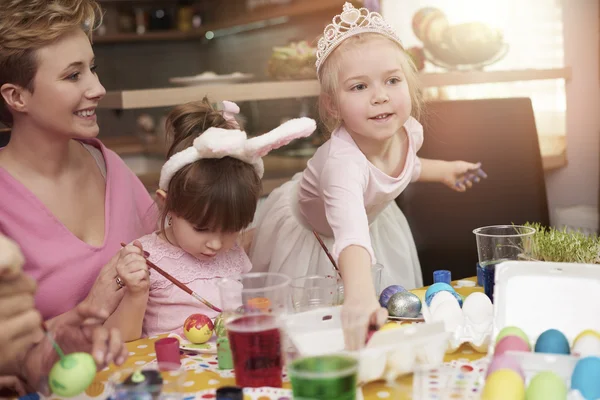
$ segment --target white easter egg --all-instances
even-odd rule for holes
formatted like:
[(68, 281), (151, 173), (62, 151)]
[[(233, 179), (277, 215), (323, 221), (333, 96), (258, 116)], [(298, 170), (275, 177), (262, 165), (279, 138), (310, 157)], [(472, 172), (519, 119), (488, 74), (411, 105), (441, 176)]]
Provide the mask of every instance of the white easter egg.
[(433, 297), (430, 304), (429, 308), (430, 314), (434, 314), (438, 307), (442, 304), (446, 302), (450, 302), (451, 301), (459, 305), (456, 299), (453, 294), (447, 291), (438, 291)]
[(573, 355), (577, 355), (581, 357), (596, 356), (600, 356), (600, 340), (597, 336), (593, 335), (586, 335), (579, 338), (575, 343), (573, 347), (571, 352)]
[(475, 292), (467, 296), (463, 304), (463, 312), (466, 318), (477, 325), (486, 323), (492, 321), (493, 317), (493, 306), (488, 296), (483, 293)]
[(432, 321), (443, 321), (445, 325), (445, 330), (448, 332), (454, 332), (458, 327), (462, 326), (464, 322), (464, 318), (462, 310), (460, 306), (457, 301), (445, 301), (435, 308), (435, 310), (432, 314)]

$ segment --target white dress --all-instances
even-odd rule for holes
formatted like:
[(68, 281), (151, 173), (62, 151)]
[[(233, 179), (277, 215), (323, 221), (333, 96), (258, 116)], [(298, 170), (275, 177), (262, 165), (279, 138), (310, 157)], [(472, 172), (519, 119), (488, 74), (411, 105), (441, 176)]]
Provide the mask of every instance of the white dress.
[(260, 204), (255, 217), (255, 232), (250, 254), (253, 270), (285, 273), (293, 278), (309, 275), (333, 275), (334, 271), (331, 263), (312, 232), (317, 230), (336, 262), (341, 251), (349, 245), (363, 246), (371, 255), (373, 262), (383, 265), (381, 289), (393, 284), (398, 284), (408, 289), (422, 286), (423, 279), (416, 249), (410, 228), (404, 215), (394, 201), (410, 182), (419, 178), (421, 165), (416, 153), (423, 143), (423, 128), (412, 116), (404, 125), (410, 145), (403, 170), (397, 178), (385, 174), (368, 161), (345, 129), (341, 128), (333, 132), (331, 139), (319, 148), (303, 172), (295, 175), (291, 180), (275, 190)]

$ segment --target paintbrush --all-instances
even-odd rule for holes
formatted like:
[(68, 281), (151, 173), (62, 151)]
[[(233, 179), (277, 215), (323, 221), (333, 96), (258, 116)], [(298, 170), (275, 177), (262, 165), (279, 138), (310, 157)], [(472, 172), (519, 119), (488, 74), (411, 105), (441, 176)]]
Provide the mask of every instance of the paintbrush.
[(59, 356), (62, 360), (65, 356), (62, 350), (56, 342), (55, 340), (48, 329), (46, 324), (43, 320), (41, 324), (41, 325), (44, 332), (54, 349), (57, 353)]

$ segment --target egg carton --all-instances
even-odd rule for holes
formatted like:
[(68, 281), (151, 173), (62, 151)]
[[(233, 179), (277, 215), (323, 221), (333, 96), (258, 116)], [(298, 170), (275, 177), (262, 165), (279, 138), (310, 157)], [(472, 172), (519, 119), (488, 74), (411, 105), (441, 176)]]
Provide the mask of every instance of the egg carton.
[[(600, 331), (600, 268), (596, 265), (531, 261), (508, 261), (495, 266), (494, 310), (492, 339), (505, 327), (512, 326), (520, 327), (527, 335), (532, 349), (541, 333), (549, 329), (558, 329), (568, 338), (571, 349), (575, 338), (581, 332), (588, 329)], [(551, 371), (561, 377), (569, 387), (573, 370), (580, 357), (576, 355), (552, 354), (529, 352), (517, 352), (509, 351), (510, 356), (519, 362), (527, 382), (538, 373), (544, 371)], [(577, 390), (570, 390), (568, 400), (583, 399)], [(495, 344), (491, 339), (488, 350), (488, 358), (492, 360)]]
[(491, 340), (493, 311), (493, 306), (485, 294), (476, 291), (465, 298), (461, 307), (455, 297), (448, 292), (442, 291), (435, 294), (429, 306), (423, 301), (422, 308), (423, 319), (428, 323), (443, 322), (446, 331), (449, 335), (446, 352), (451, 353), (456, 352), (464, 343), (468, 343), (472, 348), (479, 352), (485, 353)]
[(393, 381), (399, 376), (410, 373), (422, 368), (435, 368), (443, 363), (448, 335), (445, 331), (442, 323), (430, 324), (413, 324), (375, 332), (363, 349), (353, 352), (346, 351), (341, 316), (341, 306), (312, 310), (287, 316), (282, 323), (286, 336), (293, 344), (299, 356), (313, 356), (340, 353), (348, 353), (356, 356), (359, 360), (358, 382), (365, 383), (382, 379)]

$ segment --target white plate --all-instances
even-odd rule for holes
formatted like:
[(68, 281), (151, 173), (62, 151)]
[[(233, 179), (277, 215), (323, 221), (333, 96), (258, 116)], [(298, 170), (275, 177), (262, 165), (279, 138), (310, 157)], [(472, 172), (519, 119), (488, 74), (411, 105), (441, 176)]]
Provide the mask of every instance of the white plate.
[(231, 74), (220, 75), (210, 72), (205, 72), (199, 75), (184, 77), (175, 77), (169, 78), (169, 82), (175, 85), (184, 86), (190, 86), (214, 84), (225, 83), (237, 83), (249, 80), (253, 78), (254, 74), (235, 72)]
[(180, 344), (179, 348), (183, 351), (191, 353), (200, 354), (217, 354), (217, 346), (216, 335), (213, 335), (206, 343), (202, 344), (194, 344), (192, 343), (184, 337), (174, 333), (170, 333), (168, 337), (174, 337), (178, 339)]

